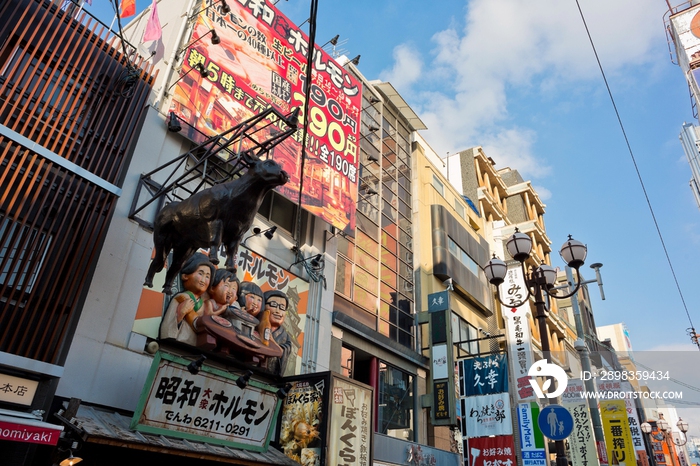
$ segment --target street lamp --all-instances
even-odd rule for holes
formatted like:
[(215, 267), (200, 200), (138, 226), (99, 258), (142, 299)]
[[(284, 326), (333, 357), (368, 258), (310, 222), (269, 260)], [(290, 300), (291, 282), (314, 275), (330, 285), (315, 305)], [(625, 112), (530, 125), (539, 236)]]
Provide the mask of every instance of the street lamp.
[[(670, 442), (679, 447), (684, 446), (687, 442), (687, 438), (686, 434), (689, 428), (689, 424), (680, 418), (676, 425), (676, 426), (681, 433), (683, 438), (682, 440), (673, 438), (672, 434), (672, 430), (668, 422), (663, 418), (663, 414), (659, 412), (659, 420), (655, 422), (659, 433), (652, 436), (657, 440), (662, 441), (662, 440), (666, 441), (669, 447), (669, 451), (673, 465), (675, 466), (676, 463), (674, 458), (675, 454), (675, 449), (671, 448)], [(643, 422), (640, 427), (643, 433), (649, 435), (652, 431), (652, 425), (648, 422)], [(653, 447), (650, 442), (650, 446), (653, 454)], [(654, 463), (656, 463), (655, 456), (654, 457)]]
[[(568, 240), (563, 244), (560, 250), (560, 255), (568, 266), (576, 270), (578, 281), (570, 293), (563, 295), (556, 295), (553, 289), (557, 275), (556, 271), (552, 266), (545, 264), (540, 265), (537, 269), (531, 268), (529, 275), (526, 271), (524, 263), (530, 256), (532, 248), (532, 240), (528, 235), (521, 232), (516, 228), (514, 234), (506, 241), (506, 248), (511, 256), (520, 263), (528, 295), (520, 302), (503, 302), (498, 286), (504, 282), (507, 272), (507, 266), (505, 262), (494, 255), (484, 268), (485, 275), (490, 283), (497, 287), (497, 298), (503, 306), (514, 308), (521, 306), (528, 301), (530, 297), (534, 297), (536, 312), (536, 317), (539, 326), (542, 351), (549, 363), (551, 363), (550, 345), (548, 331), (546, 323), (546, 304), (543, 296), (559, 299), (565, 299), (571, 297), (579, 290), (582, 281), (579, 269), (584, 263), (587, 253), (587, 249), (585, 245), (569, 236)], [(557, 466), (568, 466), (568, 460), (566, 456), (564, 440), (555, 441), (557, 458), (556, 462)], [(555, 402), (554, 398), (550, 400), (551, 404)], [(555, 388), (552, 383), (550, 390)]]

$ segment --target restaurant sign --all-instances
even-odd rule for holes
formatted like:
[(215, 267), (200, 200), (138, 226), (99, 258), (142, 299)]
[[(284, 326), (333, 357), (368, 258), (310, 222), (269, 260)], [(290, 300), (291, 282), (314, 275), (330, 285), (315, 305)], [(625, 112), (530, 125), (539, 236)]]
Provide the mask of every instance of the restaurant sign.
[(186, 369), (191, 361), (165, 353), (157, 352), (138, 405), (131, 423), (131, 428), (141, 432), (165, 435), (255, 451), (267, 451), (273, 428), (276, 424), (280, 404), (276, 394), (276, 388), (251, 379), (246, 387), (242, 389), (235, 384), (237, 377), (215, 368), (203, 366), (195, 376)]

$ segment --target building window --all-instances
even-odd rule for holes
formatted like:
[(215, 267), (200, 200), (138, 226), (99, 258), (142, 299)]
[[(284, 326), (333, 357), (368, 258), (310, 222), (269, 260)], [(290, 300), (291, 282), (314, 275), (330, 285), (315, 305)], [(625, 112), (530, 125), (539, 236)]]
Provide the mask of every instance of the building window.
[(455, 358), (462, 358), (471, 355), (475, 355), (479, 353), (479, 342), (475, 340), (479, 339), (479, 333), (476, 327), (472, 325), (455, 313), (452, 313), (452, 338), (454, 346), (454, 352)]
[(379, 383), (378, 432), (385, 435), (411, 441), (413, 440), (413, 376), (396, 368), (380, 362), (379, 367)]
[(444, 185), (434, 173), (433, 174), (432, 179), (432, 183), (433, 187), (437, 190), (440, 195), (444, 197)]
[(474, 274), (475, 276), (480, 277), (480, 268), (475, 261), (471, 258), (467, 252), (460, 248), (458, 244), (448, 237), (448, 248), (449, 252)]
[(42, 266), (52, 240), (51, 236), (27, 225), (21, 225), (6, 218), (0, 224), (0, 238), (5, 238), (0, 247), (0, 262), (5, 264), (0, 273), (0, 285), (5, 284), (13, 288), (24, 288), (25, 292), (30, 293), (36, 280), (38, 273)]
[(454, 204), (456, 212), (458, 216), (464, 219), (466, 219), (465, 207), (464, 206), (457, 197), (456, 199), (455, 197), (455, 202)]

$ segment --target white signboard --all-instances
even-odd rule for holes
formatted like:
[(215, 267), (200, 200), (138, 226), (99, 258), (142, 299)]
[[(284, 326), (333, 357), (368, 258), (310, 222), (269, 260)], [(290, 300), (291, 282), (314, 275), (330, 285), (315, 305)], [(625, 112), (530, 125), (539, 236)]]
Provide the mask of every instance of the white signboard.
[(149, 433), (162, 434), (259, 451), (267, 451), (272, 428), (275, 424), (280, 404), (276, 394), (276, 389), (251, 380), (243, 390), (237, 386), (234, 377), (225, 372), (204, 366), (195, 376), (186, 369), (187, 361), (167, 354), (157, 353), (131, 426), (136, 430)]
[(461, 399), (463, 410), (462, 414), (465, 418), (466, 436), (470, 438), (481, 437), (495, 435), (513, 435), (512, 426), (509, 393), (499, 393), (486, 395), (466, 397)]
[(447, 350), (447, 345), (443, 344), (438, 345), (434, 345), (432, 349), (432, 362), (433, 380), (446, 379), (448, 378)]
[(0, 373), (0, 402), (5, 402), (18, 404), (27, 406), (31, 405), (38, 386), (38, 381), (12, 376), (6, 374)]
[(529, 401), (536, 401), (537, 399), (530, 382), (531, 377), (527, 373), (533, 362), (532, 358), (531, 337), (529, 323), (529, 303), (519, 308), (515, 308), (516, 312), (512, 313), (508, 308), (503, 310), (507, 336), (509, 364), (511, 369), (515, 398), (518, 402)]
[(580, 379), (569, 379), (567, 387), (565, 391), (562, 395), (562, 404), (572, 415), (574, 423), (574, 427), (572, 432), (568, 439), (572, 463), (573, 466), (598, 466), (599, 462), (596, 452), (596, 447), (593, 429), (587, 399), (582, 396), (585, 390), (584, 382)]
[(336, 466), (350, 464), (360, 466), (369, 466), (372, 460), (370, 452), (371, 439), (373, 434), (372, 403), (373, 393), (371, 388), (360, 385), (351, 381), (334, 376), (331, 395), (330, 430), (330, 440), (327, 444), (328, 458), (328, 466)]

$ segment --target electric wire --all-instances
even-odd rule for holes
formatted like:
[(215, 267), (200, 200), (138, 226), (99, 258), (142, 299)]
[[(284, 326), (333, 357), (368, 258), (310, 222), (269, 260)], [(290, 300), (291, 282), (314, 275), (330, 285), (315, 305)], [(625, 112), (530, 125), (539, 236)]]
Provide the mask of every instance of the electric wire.
[[(635, 157), (614, 98), (604, 70), (580, 5), (579, 0), (575, 0), (590, 43), (603, 79), (622, 133), (629, 153), (632, 161), (652, 218), (672, 275), (684, 309), (694, 334), (694, 326), (680, 286), (662, 234), (651, 203), (643, 180)], [(695, 341), (695, 342), (700, 350), (700, 342)]]

